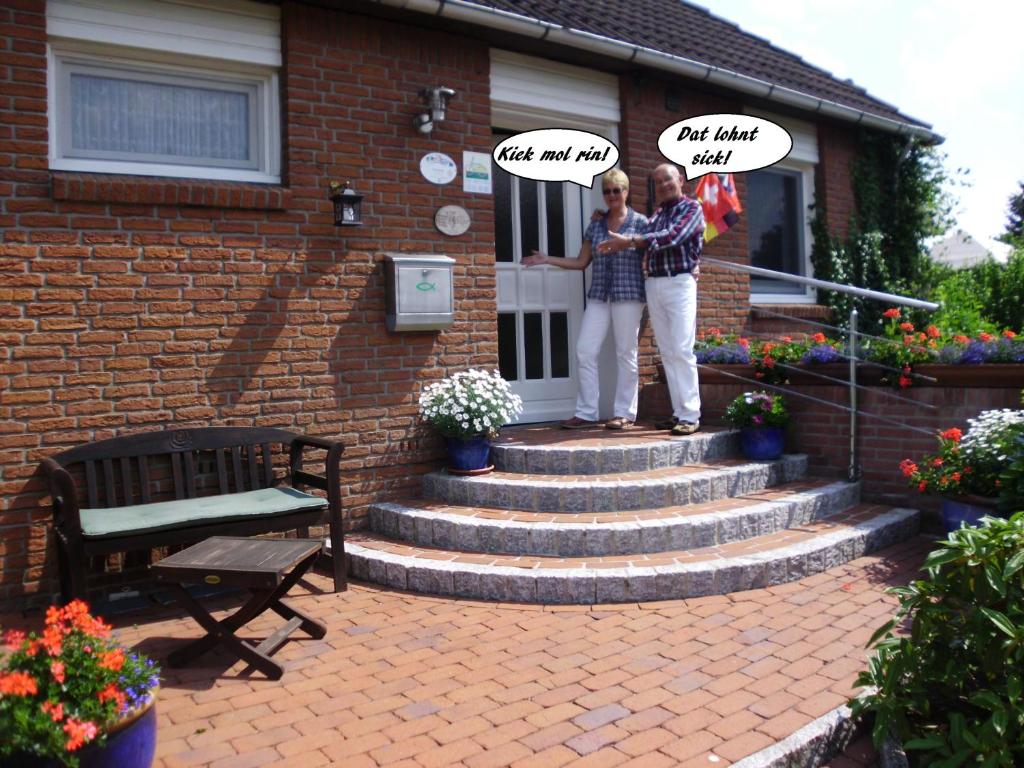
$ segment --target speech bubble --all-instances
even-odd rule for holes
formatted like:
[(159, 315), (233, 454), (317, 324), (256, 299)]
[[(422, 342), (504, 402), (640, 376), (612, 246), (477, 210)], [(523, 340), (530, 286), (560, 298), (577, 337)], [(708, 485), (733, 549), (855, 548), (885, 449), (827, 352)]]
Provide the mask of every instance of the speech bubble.
[(787, 156), (792, 149), (793, 141), (788, 131), (772, 121), (749, 115), (723, 113), (697, 116), (672, 124), (661, 133), (658, 142), (660, 152), (684, 171), (687, 180), (691, 181), (709, 173), (737, 173), (755, 170), (772, 165)]
[(619, 157), (618, 147), (606, 138), (590, 132), (571, 129), (539, 129), (516, 134), (499, 143), (492, 153), (493, 160), (500, 167), (512, 175), (539, 181), (571, 181), (583, 187), (592, 188), (595, 176), (601, 174), (615, 166)]

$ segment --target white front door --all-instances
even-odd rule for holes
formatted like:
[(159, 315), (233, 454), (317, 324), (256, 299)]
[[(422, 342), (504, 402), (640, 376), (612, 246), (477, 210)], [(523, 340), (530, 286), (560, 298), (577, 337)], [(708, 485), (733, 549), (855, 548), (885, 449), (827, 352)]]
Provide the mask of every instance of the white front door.
[(583, 196), (589, 200), (590, 191), (572, 183), (539, 182), (510, 175), (494, 166), (494, 184), (499, 362), (499, 371), (525, 403), (520, 422), (533, 422), (565, 418), (573, 414), (577, 390), (577, 373), (574, 349), (584, 305), (583, 271), (545, 267), (523, 267), (520, 260), (536, 249), (554, 256), (577, 257), (582, 239), (584, 210), (591, 211)]

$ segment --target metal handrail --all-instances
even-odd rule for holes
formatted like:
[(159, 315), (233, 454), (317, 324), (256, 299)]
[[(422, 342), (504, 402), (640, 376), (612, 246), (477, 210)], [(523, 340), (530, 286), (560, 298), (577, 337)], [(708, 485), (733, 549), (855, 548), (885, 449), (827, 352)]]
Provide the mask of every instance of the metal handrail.
[[(873, 338), (888, 342), (893, 340), (858, 333), (858, 311), (852, 308), (849, 318), (847, 359), (849, 363), (848, 383), (848, 391), (849, 407), (801, 393), (788, 391), (793, 395), (848, 412), (850, 419), (850, 443), (848, 481), (855, 482), (860, 475), (858, 443), (857, 416), (862, 414), (871, 418), (900, 426), (904, 429), (929, 434), (934, 433), (881, 415), (859, 411), (857, 407), (857, 391), (860, 387), (857, 383), (857, 347), (858, 337)], [(765, 278), (775, 279), (848, 294), (862, 298), (933, 311), (939, 309), (939, 304), (918, 299), (806, 277), (705, 257), (701, 257), (703, 262)], [(718, 369), (720, 374), (780, 391), (786, 391), (776, 386), (759, 382)], [(833, 326), (784, 316), (791, 320), (842, 330)], [(894, 370), (887, 366), (864, 360), (863, 362)], [(813, 374), (834, 381), (841, 381), (821, 374)], [(898, 397), (921, 406), (925, 404)], [(788, 369), (792, 366), (781, 364)]]
[(823, 289), (836, 291), (865, 298), (932, 311), (939, 309), (939, 304), (918, 299), (892, 294), (801, 276), (776, 271), (702, 256), (700, 261), (762, 277), (777, 279)]

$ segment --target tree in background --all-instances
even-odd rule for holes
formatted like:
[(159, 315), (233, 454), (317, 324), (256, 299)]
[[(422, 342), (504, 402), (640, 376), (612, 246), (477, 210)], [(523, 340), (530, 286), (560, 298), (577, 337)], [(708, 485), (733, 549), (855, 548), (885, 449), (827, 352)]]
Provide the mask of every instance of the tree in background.
[(1024, 181), (1019, 182), (1020, 191), (1009, 198), (1006, 231), (998, 239), (1005, 243), (1012, 245), (1024, 243)]

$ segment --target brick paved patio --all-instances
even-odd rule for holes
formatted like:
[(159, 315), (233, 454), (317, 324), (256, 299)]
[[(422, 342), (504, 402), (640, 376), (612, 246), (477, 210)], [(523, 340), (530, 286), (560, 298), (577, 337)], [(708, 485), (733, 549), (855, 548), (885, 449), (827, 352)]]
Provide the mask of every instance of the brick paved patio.
[[(471, 766), (726, 766), (784, 738), (845, 701), (864, 658), (863, 644), (895, 604), (883, 588), (910, 579), (928, 548), (928, 540), (920, 537), (799, 582), (731, 595), (652, 603), (586, 607), (521, 605), (425, 597), (357, 583), (345, 594), (322, 593), (329, 580), (316, 574), (295, 590), (295, 603), (329, 625), (324, 640), (292, 639), (275, 655), (287, 665), (283, 680), (271, 683), (220, 653), (209, 654), (188, 670), (167, 670), (160, 701), (159, 766), (255, 766)], [(190, 620), (170, 609), (159, 609), (119, 621), (123, 640), (159, 657), (200, 632)], [(863, 740), (832, 763), (835, 768), (870, 764), (871, 749)], [(242, 634), (257, 637), (277, 622), (270, 618), (252, 623)]]

